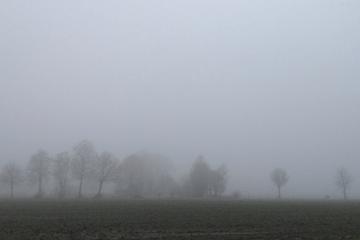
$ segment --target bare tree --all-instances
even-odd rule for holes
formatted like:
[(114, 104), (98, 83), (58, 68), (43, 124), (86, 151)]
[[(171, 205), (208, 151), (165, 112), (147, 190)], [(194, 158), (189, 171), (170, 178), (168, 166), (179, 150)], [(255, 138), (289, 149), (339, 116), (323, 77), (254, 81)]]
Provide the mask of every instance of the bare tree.
[(9, 185), (11, 190), (10, 197), (11, 199), (13, 196), (13, 191), (14, 185), (16, 185), (22, 183), (24, 180), (24, 175), (20, 165), (13, 161), (11, 161), (4, 165), (0, 174), (0, 182), (5, 183), (3, 184)]
[(71, 164), (71, 172), (74, 178), (79, 181), (79, 185), (78, 196), (80, 199), (82, 196), (81, 192), (84, 179), (90, 177), (94, 161), (96, 160), (97, 156), (97, 154), (91, 142), (87, 141), (88, 140), (83, 140), (73, 148), (73, 156)]
[(273, 170), (270, 175), (271, 180), (278, 188), (278, 198), (281, 199), (281, 197), (280, 188), (287, 183), (288, 179), (288, 177), (286, 171), (280, 168), (277, 168)]
[(227, 180), (227, 169), (226, 165), (222, 164), (219, 168), (215, 170), (211, 170), (209, 183), (210, 191), (210, 195), (213, 197), (221, 197), (221, 195), (225, 192), (226, 188)]
[(49, 176), (50, 172), (50, 163), (51, 159), (46, 152), (40, 149), (35, 154), (31, 156), (30, 160), (27, 166), (27, 173), (28, 179), (31, 184), (38, 184), (38, 193), (34, 196), (40, 198), (43, 196), (42, 184), (43, 180), (47, 180)]
[(96, 198), (101, 198), (101, 191), (103, 183), (107, 183), (111, 181), (113, 181), (117, 179), (119, 174), (119, 169), (117, 165), (118, 163), (117, 159), (110, 153), (108, 152), (104, 152), (97, 158), (94, 171), (94, 175), (96, 179), (99, 183), (99, 188), (98, 192), (95, 197)]
[(337, 170), (337, 173), (335, 177), (335, 183), (337, 186), (343, 193), (344, 200), (348, 199), (347, 198), (347, 196), (346, 192), (351, 186), (353, 179), (351, 175), (347, 170), (346, 168), (342, 167)]
[(57, 183), (59, 188), (58, 192), (57, 192), (59, 197), (61, 198), (65, 197), (66, 193), (66, 189), (70, 167), (70, 156), (68, 152), (63, 152), (56, 155), (53, 161), (53, 169), (52, 174), (54, 178)]

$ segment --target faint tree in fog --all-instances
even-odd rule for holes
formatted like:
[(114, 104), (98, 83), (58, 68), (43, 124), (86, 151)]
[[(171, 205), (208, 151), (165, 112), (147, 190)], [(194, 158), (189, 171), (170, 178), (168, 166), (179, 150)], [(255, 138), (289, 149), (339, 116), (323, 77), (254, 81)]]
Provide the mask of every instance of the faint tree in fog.
[(135, 154), (130, 155), (124, 159), (120, 166), (120, 177), (117, 181), (117, 186), (116, 193), (131, 196), (156, 195), (161, 196), (163, 193), (171, 195), (177, 190), (177, 183), (172, 179), (171, 174), (174, 168), (171, 159), (159, 153), (151, 153), (144, 151), (142, 151)]
[(164, 155), (158, 153), (156, 154), (152, 154), (152, 162), (151, 162), (153, 169), (155, 173), (156, 178), (160, 180), (171, 174), (171, 173), (174, 169), (174, 166), (172, 161), (171, 160), (171, 159)]
[(281, 197), (280, 188), (287, 183), (288, 179), (288, 177), (286, 171), (280, 168), (277, 168), (273, 170), (270, 175), (271, 180), (278, 188), (278, 198), (281, 199)]
[(149, 183), (147, 183), (148, 178), (147, 175), (146, 163), (144, 159), (137, 154), (133, 154), (126, 157), (120, 166), (120, 177), (117, 181), (117, 186), (116, 193), (122, 193), (128, 196), (140, 196), (145, 193), (146, 187)]
[(71, 171), (72, 175), (75, 179), (79, 181), (79, 185), (78, 196), (80, 199), (82, 196), (81, 192), (84, 179), (90, 177), (91, 172), (93, 164), (97, 158), (97, 154), (91, 142), (87, 141), (88, 140), (83, 140), (73, 148), (73, 155), (71, 163)]
[(59, 189), (57, 192), (59, 197), (61, 198), (65, 197), (66, 193), (66, 187), (68, 179), (68, 175), (70, 170), (70, 163), (71, 159), (69, 153), (67, 152), (63, 152), (56, 155), (53, 161), (53, 169), (52, 174), (54, 178), (58, 185)]
[(338, 169), (335, 178), (335, 183), (337, 186), (343, 193), (344, 200), (348, 199), (347, 198), (346, 192), (351, 186), (353, 179), (351, 175), (347, 170), (346, 168), (342, 167)]
[(95, 179), (99, 182), (99, 187), (98, 192), (95, 197), (96, 198), (101, 198), (101, 191), (103, 183), (108, 183), (108, 182), (116, 180), (119, 174), (118, 162), (117, 160), (111, 153), (107, 152), (103, 152), (97, 159), (95, 163), (94, 170), (94, 175)]
[(10, 186), (11, 191), (10, 196), (12, 199), (13, 195), (13, 191), (14, 185), (16, 185), (22, 183), (24, 180), (24, 175), (20, 165), (13, 161), (11, 161), (6, 164), (3, 167), (0, 174), (0, 182)]
[(38, 150), (34, 155), (32, 155), (26, 169), (29, 182), (32, 184), (38, 184), (38, 193), (34, 196), (40, 198), (43, 196), (42, 185), (43, 180), (47, 180), (49, 176), (50, 172), (50, 165), (51, 159), (46, 152), (42, 150)]
[(183, 197), (192, 197), (192, 188), (190, 180), (189, 174), (186, 174), (180, 177), (178, 185), (179, 185), (179, 195)]
[(204, 197), (207, 193), (211, 197), (221, 197), (223, 193), (224, 193), (226, 189), (227, 180), (227, 167), (223, 164), (218, 168), (216, 170), (212, 170), (206, 162), (203, 157), (204, 156), (199, 156), (193, 165), (189, 175), (193, 196), (194, 197)]
[(239, 190), (235, 190), (231, 193), (230, 197), (231, 197), (235, 199), (239, 199), (241, 196), (241, 192)]
[(196, 197), (204, 197), (207, 191), (209, 186), (210, 172), (211, 172), (209, 167), (205, 160), (204, 160), (203, 156), (199, 156), (193, 165), (189, 175), (192, 188), (193, 196)]
[(178, 193), (179, 193), (179, 187), (177, 183), (170, 175), (166, 175), (162, 180), (162, 182), (160, 183), (162, 187), (162, 193), (168, 194), (169, 196), (174, 197), (175, 194)]
[(221, 195), (225, 192), (226, 188), (227, 180), (227, 169), (226, 165), (222, 164), (219, 168), (215, 170), (211, 170), (210, 175), (209, 183), (210, 191), (210, 196), (213, 197), (221, 197)]
[(148, 179), (148, 190), (151, 195), (155, 193), (159, 194), (167, 192), (171, 192), (173, 187), (169, 187), (174, 184), (167, 184), (167, 180), (171, 181), (171, 173), (174, 169), (174, 165), (170, 158), (160, 153), (155, 153), (141, 152), (137, 154), (141, 158), (145, 161), (146, 167), (146, 175)]

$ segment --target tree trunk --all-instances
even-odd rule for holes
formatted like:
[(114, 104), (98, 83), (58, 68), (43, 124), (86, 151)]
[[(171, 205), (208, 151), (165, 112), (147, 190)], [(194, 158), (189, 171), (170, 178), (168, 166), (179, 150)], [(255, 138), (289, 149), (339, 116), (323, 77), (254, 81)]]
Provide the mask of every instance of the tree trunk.
[(278, 198), (281, 199), (280, 186), (278, 186)]
[(82, 186), (82, 177), (80, 180), (79, 188), (78, 197), (81, 198), (82, 198), (81, 192)]
[(101, 195), (101, 191), (103, 183), (103, 181), (100, 181), (100, 183), (98, 193), (93, 197), (96, 198), (101, 198), (102, 196)]
[(346, 188), (344, 188), (343, 191), (344, 196), (344, 200), (348, 199), (346, 197)]
[(100, 184), (99, 189), (97, 194), (100, 195), (101, 194), (102, 184), (103, 186), (103, 181), (100, 181)]

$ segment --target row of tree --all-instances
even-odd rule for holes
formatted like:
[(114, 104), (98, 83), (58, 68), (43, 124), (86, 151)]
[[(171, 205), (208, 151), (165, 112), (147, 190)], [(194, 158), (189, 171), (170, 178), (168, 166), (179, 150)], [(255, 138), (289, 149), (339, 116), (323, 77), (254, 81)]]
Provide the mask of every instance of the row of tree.
[(130, 155), (121, 162), (109, 152), (105, 152), (98, 154), (95, 150), (91, 142), (84, 140), (74, 146), (71, 153), (67, 151), (57, 154), (51, 158), (45, 150), (39, 150), (34, 154), (30, 158), (25, 171), (22, 171), (21, 166), (15, 162), (10, 162), (5, 165), (0, 173), (0, 182), (9, 185), (11, 189), (10, 197), (13, 197), (13, 190), (15, 185), (22, 183), (26, 181), (33, 185), (37, 185), (37, 192), (34, 196), (40, 198), (44, 196), (44, 181), (48, 181), (51, 176), (56, 184), (56, 193), (60, 198), (65, 197), (68, 193), (68, 186), (69, 181), (78, 181), (78, 187), (77, 196), (81, 199), (83, 186), (84, 182), (89, 181), (98, 182), (98, 190), (95, 196), (97, 198), (101, 197), (101, 191), (104, 183), (112, 182), (115, 186), (115, 193), (121, 195), (130, 197), (153, 196), (160, 196), (164, 194), (172, 197), (176, 194), (188, 197), (219, 197), (226, 191), (227, 177), (227, 170), (225, 165), (221, 165), (218, 169), (212, 170), (201, 155), (199, 156), (193, 165), (191, 170), (186, 180), (179, 184), (175, 181), (171, 175), (174, 170), (173, 162), (167, 157), (161, 154), (154, 154), (146, 152), (141, 152)]
[[(95, 198), (101, 197), (101, 191), (104, 183), (114, 182), (115, 186), (115, 193), (125, 196), (160, 196), (163, 194), (170, 196), (178, 195), (186, 197), (221, 197), (225, 192), (228, 179), (228, 173), (226, 165), (222, 165), (216, 169), (211, 169), (203, 156), (199, 156), (193, 164), (189, 173), (182, 177), (178, 183), (173, 179), (171, 175), (174, 170), (174, 166), (171, 159), (161, 154), (154, 154), (146, 152), (141, 152), (127, 156), (120, 164), (118, 159), (109, 152), (105, 152), (98, 154), (95, 150), (91, 142), (84, 140), (72, 148), (72, 153), (66, 152), (59, 153), (52, 158), (43, 150), (38, 150), (35, 154), (31, 156), (24, 173), (20, 165), (15, 162), (9, 162), (3, 166), (0, 176), (0, 182), (10, 186), (10, 197), (13, 197), (13, 190), (15, 185), (25, 182), (27, 180), (30, 184), (37, 185), (38, 189), (35, 196), (40, 198), (44, 195), (43, 186), (43, 182), (48, 180), (51, 175), (56, 183), (56, 192), (59, 198), (67, 196), (68, 182), (75, 179), (79, 184), (77, 194), (81, 199), (83, 185), (85, 181), (94, 181), (98, 183), (98, 190)], [(345, 200), (347, 197), (347, 191), (351, 186), (353, 179), (350, 173), (343, 167), (337, 170), (334, 183), (342, 192)], [(270, 175), (270, 179), (278, 189), (278, 198), (281, 198), (281, 187), (287, 183), (289, 178), (285, 170), (281, 168), (275, 168)], [(234, 196), (240, 194), (237, 191)]]
[(31, 156), (26, 168), (26, 173), (23, 172), (20, 165), (14, 162), (10, 162), (5, 165), (0, 175), (0, 181), (10, 186), (11, 190), (10, 196), (13, 197), (13, 191), (14, 185), (21, 183), (27, 180), (30, 184), (39, 186), (35, 197), (41, 198), (44, 194), (43, 187), (43, 183), (49, 179), (51, 175), (57, 184), (57, 193), (59, 197), (64, 197), (66, 194), (67, 185), (70, 178), (79, 181), (78, 197), (82, 197), (82, 188), (84, 180), (95, 179), (99, 184), (99, 190), (97, 196), (101, 196), (101, 190), (103, 183), (114, 180), (118, 174), (119, 170), (117, 159), (110, 152), (104, 152), (98, 156), (91, 142), (84, 140), (73, 148), (73, 153), (71, 156), (68, 151), (57, 154), (54, 158), (49, 157), (47, 152), (41, 149)]

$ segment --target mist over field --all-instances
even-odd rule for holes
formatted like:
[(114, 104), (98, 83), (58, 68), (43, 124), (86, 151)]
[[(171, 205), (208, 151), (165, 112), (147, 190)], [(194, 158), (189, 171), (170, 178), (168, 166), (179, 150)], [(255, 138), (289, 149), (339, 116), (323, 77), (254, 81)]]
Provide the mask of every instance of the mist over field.
[[(288, 183), (281, 188), (283, 198), (323, 198), (327, 195), (336, 200), (343, 196), (334, 183), (338, 167), (345, 167), (354, 179), (348, 194), (348, 199), (360, 199), (360, 2), (353, 0), (335, 1), (331, 0), (277, 1), (94, 1), (0, 1), (0, 168), (11, 159), (21, 164), (25, 170), (31, 156), (41, 148), (52, 157), (64, 151), (72, 152), (74, 146), (83, 140), (90, 140), (98, 154), (108, 150), (122, 162), (129, 155), (143, 151), (162, 154), (174, 162), (173, 178), (177, 181), (189, 171), (200, 154), (214, 170), (225, 163), (228, 170), (227, 194), (239, 189), (243, 198), (277, 198), (277, 188), (270, 180), (270, 172), (276, 168), (283, 168), (289, 177)], [(23, 185), (18, 188), (21, 195), (29, 186)], [(0, 186), (0, 195), (9, 190), (6, 186)], [(51, 187), (49, 182), (45, 187), (50, 191)]]

